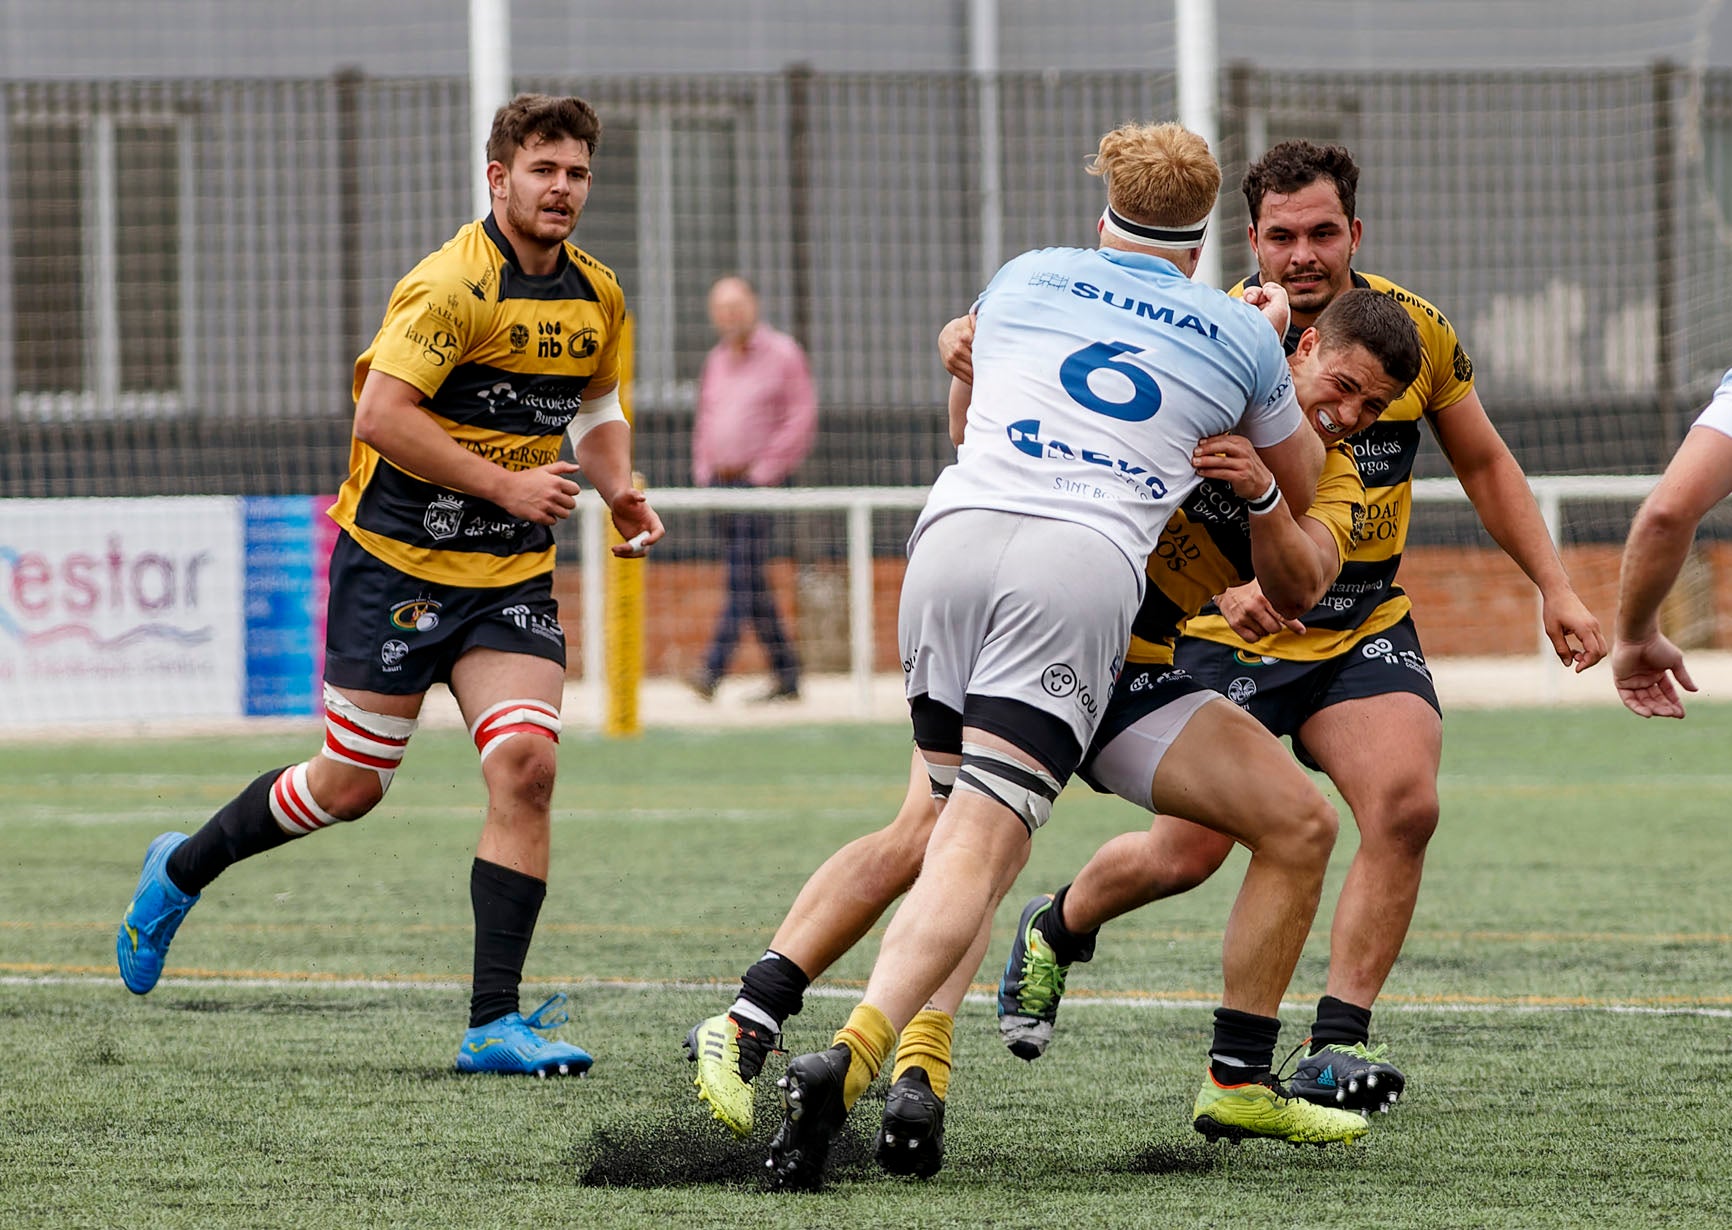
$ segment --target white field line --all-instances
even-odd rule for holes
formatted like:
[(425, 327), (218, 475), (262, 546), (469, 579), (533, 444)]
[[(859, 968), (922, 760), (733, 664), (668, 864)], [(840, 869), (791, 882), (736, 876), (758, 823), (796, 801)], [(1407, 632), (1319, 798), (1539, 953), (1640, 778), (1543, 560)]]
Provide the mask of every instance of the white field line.
[[(1540, 997), (1409, 1003), (1386, 999), (1379, 1002), (1379, 1010), (1438, 1015), (1602, 1012), (1617, 1015), (1702, 1017), (1732, 1020), (1732, 1008), (1687, 1005), (1661, 1006), (1579, 997)], [(469, 990), (468, 981), (443, 979), (314, 978), (285, 974), (163, 979), (159, 986), (181, 989), (212, 987), (251, 989), (321, 989), (396, 992), (457, 992)], [(672, 981), (573, 978), (561, 979), (526, 979), (526, 985), (571, 987), (582, 990), (732, 994), (735, 981)], [(1219, 1005), (1215, 1000), (1186, 995), (1150, 992), (1129, 994), (1072, 994), (1065, 1002), (1072, 1007), (1125, 1007), (1143, 1010), (1209, 1010)], [(0, 975), (0, 987), (74, 986), (113, 989), (117, 983), (114, 976), (45, 973), (28, 975)], [(859, 988), (820, 986), (807, 989), (808, 997), (843, 1000), (858, 999)], [(977, 992), (967, 995), (966, 1002), (982, 1005), (995, 1004), (995, 995)], [(1282, 1011), (1295, 1012), (1310, 1008), (1310, 1001), (1282, 1001)]]

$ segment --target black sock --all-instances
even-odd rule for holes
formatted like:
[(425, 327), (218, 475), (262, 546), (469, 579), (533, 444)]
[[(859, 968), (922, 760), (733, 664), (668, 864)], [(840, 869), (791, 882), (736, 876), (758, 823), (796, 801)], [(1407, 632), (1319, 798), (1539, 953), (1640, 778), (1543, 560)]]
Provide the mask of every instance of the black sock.
[(1092, 959), (1099, 928), (1083, 933), (1072, 932), (1063, 921), (1063, 908), (1070, 884), (1057, 891), (1052, 906), (1036, 921), (1036, 926), (1052, 948), (1057, 962), (1062, 965), (1085, 963)]
[(1312, 1050), (1331, 1044), (1347, 1045), (1363, 1044), (1368, 1041), (1372, 1010), (1326, 995), (1319, 1000), (1316, 1018), (1311, 1034)]
[(170, 855), (165, 867), (170, 880), (185, 893), (196, 896), (232, 864), (286, 843), (295, 837), (278, 826), (269, 805), (271, 787), (288, 768), (279, 768), (260, 775)]
[(519, 988), (537, 917), (546, 894), (546, 881), (476, 858), (472, 864), (471, 891), (475, 936), (470, 1028), (482, 1026), (519, 1010)]
[(1218, 1082), (1224, 1085), (1258, 1082), (1270, 1073), (1280, 1025), (1279, 1020), (1222, 1007), (1215, 1010), (1213, 1043), (1210, 1052), (1210, 1071)]
[(739, 998), (775, 1017), (777, 1031), (788, 1018), (799, 1013), (803, 1006), (803, 992), (810, 984), (810, 979), (798, 965), (786, 957), (773, 951), (768, 951), (743, 974)]

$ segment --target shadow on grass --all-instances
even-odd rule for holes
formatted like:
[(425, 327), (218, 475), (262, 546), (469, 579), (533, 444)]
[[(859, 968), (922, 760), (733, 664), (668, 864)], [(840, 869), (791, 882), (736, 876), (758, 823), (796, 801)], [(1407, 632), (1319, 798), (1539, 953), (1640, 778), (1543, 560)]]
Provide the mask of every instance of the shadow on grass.
[[(673, 1111), (607, 1122), (595, 1128), (568, 1152), (568, 1163), (582, 1187), (650, 1188), (707, 1185), (753, 1188), (765, 1186), (768, 1134), (761, 1132), (747, 1140), (735, 1139), (716, 1123)], [(833, 1143), (825, 1174), (828, 1181), (859, 1179), (877, 1175), (871, 1136), (847, 1128)]]
[(1214, 1172), (1223, 1166), (1223, 1159), (1219, 1148), (1202, 1142), (1181, 1145), (1168, 1142), (1157, 1142), (1139, 1149), (1121, 1162), (1107, 1167), (1109, 1171), (1133, 1174), (1200, 1174)]

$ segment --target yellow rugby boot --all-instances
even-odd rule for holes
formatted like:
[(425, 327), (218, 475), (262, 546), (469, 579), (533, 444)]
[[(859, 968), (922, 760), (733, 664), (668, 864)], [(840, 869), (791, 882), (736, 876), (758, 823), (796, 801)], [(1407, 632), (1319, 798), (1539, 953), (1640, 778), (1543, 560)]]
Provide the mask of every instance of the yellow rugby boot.
[(713, 1116), (740, 1138), (750, 1136), (754, 1121), (753, 1093), (750, 1082), (759, 1073), (769, 1053), (780, 1048), (780, 1035), (755, 1022), (740, 1022), (725, 1013), (701, 1021), (689, 1031), (684, 1044), (689, 1059), (698, 1065), (694, 1081), (699, 1099), (711, 1105)]
[(1366, 1117), (1361, 1113), (1320, 1106), (1290, 1095), (1272, 1075), (1259, 1082), (1222, 1086), (1210, 1072), (1206, 1075), (1193, 1107), (1193, 1127), (1211, 1141), (1225, 1139), (1236, 1142), (1257, 1137), (1320, 1145), (1335, 1142), (1350, 1143), (1370, 1131)]

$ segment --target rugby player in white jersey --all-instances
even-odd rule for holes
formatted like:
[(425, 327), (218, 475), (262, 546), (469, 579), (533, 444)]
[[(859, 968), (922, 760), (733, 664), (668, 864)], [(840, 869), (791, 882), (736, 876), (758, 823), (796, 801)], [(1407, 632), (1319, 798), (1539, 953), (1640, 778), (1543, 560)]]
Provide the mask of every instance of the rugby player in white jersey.
[[(1377, 290), (1403, 306), (1418, 328), (1424, 355), (1421, 375), (1352, 445), (1367, 491), (1367, 523), (1334, 584), (1316, 607), (1293, 621), (1268, 608), (1256, 582), (1224, 591), (1218, 613), (1187, 621), (1174, 661), (1202, 683), (1229, 696), (1277, 736), (1290, 735), (1301, 762), (1326, 771), (1353, 812), (1360, 838), (1332, 917), (1328, 979), (1304, 1049), (1283, 1085), (1299, 1098), (1364, 1110), (1387, 1109), (1405, 1087), (1405, 1076), (1369, 1038), (1373, 1005), (1400, 951), (1415, 909), (1426, 848), (1439, 820), (1437, 781), (1442, 739), (1440, 706), (1397, 572), (1407, 537), (1413, 472), (1422, 421), (1429, 425), (1485, 528), (1538, 587), (1546, 633), (1561, 662), (1583, 671), (1606, 653), (1598, 622), (1575, 593), (1519, 466), (1487, 415), (1473, 386), (1473, 367), (1446, 316), (1414, 292), (1351, 265), (1362, 231), (1356, 212), (1357, 164), (1345, 148), (1292, 140), (1275, 146), (1249, 168), (1243, 184), (1258, 272), (1237, 289), (1283, 285), (1293, 306), (1290, 346), (1331, 302), (1356, 288)], [(1045, 895), (1030, 901), (1000, 984), (1001, 1032), (1014, 1054), (1034, 1058), (1027, 1027), (1037, 1021), (1050, 1039), (1068, 965), (1092, 953), (1094, 932), (1107, 920), (1200, 884), (1223, 863), (1234, 843), (1219, 831), (1164, 815), (1148, 833), (1127, 834), (1104, 847), (1063, 893), (1063, 908), (1046, 910)]]
[(1682, 652), (1659, 629), (1659, 607), (1676, 580), (1700, 522), (1709, 510), (1732, 493), (1732, 371), (1728, 371), (1632, 524), (1622, 558), (1612, 671), (1620, 700), (1638, 716), (1684, 718), (1685, 710), (1676, 685), (1695, 692), (1696, 686), (1684, 666)]
[[(1334, 578), (1365, 519), (1366, 495), (1349, 447), (1337, 442), (1330, 450), (1310, 508), (1296, 517), (1284, 500), (1253, 516), (1248, 501), (1264, 494), (1269, 477), (1242, 436), (1212, 440), (1198, 470), (1207, 477), (1169, 522), (1145, 568), (1148, 580), (1126, 660), (1080, 775), (1140, 807), (1198, 817), (1228, 832), (1253, 831), (1278, 816), (1289, 834), (1336, 824), (1332, 807), (1278, 742), (1252, 718), (1171, 665), (1179, 625), (1222, 589), (1255, 575), (1278, 608), (1307, 609)], [(802, 1010), (805, 988), (859, 941), (916, 877), (935, 817), (929, 779), (916, 751), (904, 800), (892, 824), (845, 844), (808, 879), (762, 955), (744, 971), (737, 998), (726, 1010), (692, 1027), (686, 1049), (698, 1066), (694, 1084), (717, 1118), (742, 1137), (753, 1129), (752, 1082), (780, 1040), (783, 1023)], [(1320, 439), (1345, 423), (1350, 434), (1372, 424), (1418, 371), (1421, 347), (1411, 319), (1395, 301), (1372, 290), (1352, 290), (1330, 304), (1290, 363), (1300, 407)], [(878, 1142), (878, 1160), (894, 1172), (930, 1176), (942, 1166), (943, 1133), (911, 1133), (909, 1119), (941, 1118), (951, 1079), (954, 1017), (977, 965), (965, 960), (958, 976), (930, 1001), (899, 1036), (892, 1089)], [(1304, 1135), (1306, 1113), (1253, 1104), (1255, 1135)], [(1193, 1117), (1201, 1130), (1230, 1127), (1236, 1103), (1222, 1109), (1213, 1100)], [(1236, 766), (1232, 775), (1217, 772), (1223, 755)], [(1051, 1025), (1032, 1019), (1025, 1028), (1038, 1035)]]
[[(781, 1187), (809, 1187), (819, 1183), (831, 1141), (917, 1011), (984, 950), (989, 916), (1026, 857), (1026, 846), (1093, 737), (1120, 666), (1143, 589), (1145, 563), (1175, 507), (1202, 481), (1196, 469), (1201, 442), (1236, 428), (1248, 438), (1290, 499), (1309, 504), (1321, 463), (1322, 446), (1303, 424), (1280, 343), (1257, 312), (1191, 280), (1221, 175), (1203, 140), (1176, 125), (1122, 127), (1103, 138), (1094, 165), (1109, 189), (1099, 249), (1049, 249), (1023, 254), (1001, 269), (976, 305), (975, 385), (953, 384), (951, 414), (967, 416), (958, 461), (940, 475), (914, 528), (897, 629), (915, 737), (942, 808), (919, 875), (885, 937), (864, 997), (827, 1050), (794, 1057), (780, 1083), (785, 1113), (769, 1149), (772, 1180)], [(1274, 852), (1242, 897), (1228, 949), (1224, 1011), (1237, 1018), (1272, 1020), (1314, 914), (1333, 831), (1323, 841)], [(1274, 1034), (1220, 1027), (1213, 1051), (1250, 1070), (1271, 1064)], [(1365, 1130), (1360, 1115), (1331, 1111), (1316, 1126), (1319, 1138), (1351, 1139)]]

